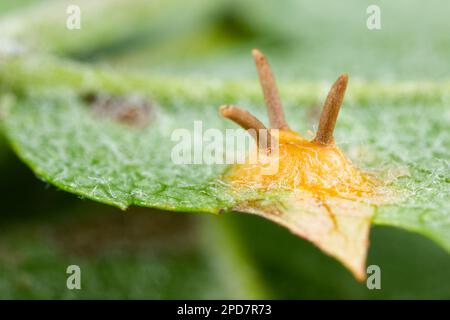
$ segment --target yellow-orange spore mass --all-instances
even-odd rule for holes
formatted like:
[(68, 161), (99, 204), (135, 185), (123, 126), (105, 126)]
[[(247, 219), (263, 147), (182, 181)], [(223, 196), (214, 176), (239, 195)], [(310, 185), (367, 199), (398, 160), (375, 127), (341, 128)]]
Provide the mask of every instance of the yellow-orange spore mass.
[[(278, 191), (282, 190), (291, 191), (308, 191), (317, 197), (332, 196), (351, 199), (367, 197), (374, 195), (378, 181), (373, 177), (359, 170), (348, 160), (334, 143), (327, 145), (322, 145), (304, 138), (297, 133), (289, 130), (280, 130), (272, 133), (273, 136), (278, 137), (278, 152), (270, 152), (266, 157), (279, 157), (275, 159), (268, 159), (274, 161), (279, 160), (277, 170), (267, 175), (262, 164), (248, 161), (244, 164), (234, 165), (223, 178), (237, 188), (251, 188), (263, 191)], [(260, 155), (265, 153), (257, 153)]]

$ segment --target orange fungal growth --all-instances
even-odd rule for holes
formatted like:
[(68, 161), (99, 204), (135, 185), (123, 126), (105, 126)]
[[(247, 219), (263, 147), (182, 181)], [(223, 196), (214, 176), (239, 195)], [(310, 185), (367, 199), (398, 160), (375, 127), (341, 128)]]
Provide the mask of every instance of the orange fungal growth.
[(220, 111), (222, 116), (233, 121), (245, 129), (255, 138), (257, 145), (250, 153), (244, 163), (232, 165), (223, 176), (223, 180), (229, 184), (231, 189), (239, 197), (232, 210), (258, 215), (286, 227), (295, 234), (310, 241), (322, 250), (342, 262), (360, 282), (366, 278), (365, 262), (369, 243), (369, 235), (371, 222), (375, 213), (375, 206), (393, 201), (398, 198), (396, 192), (387, 188), (385, 182), (355, 167), (334, 143), (333, 132), (347, 86), (348, 78), (346, 74), (341, 75), (332, 86), (324, 103), (315, 138), (309, 140), (290, 129), (286, 122), (275, 81), (266, 58), (260, 51), (255, 49), (252, 53), (255, 60), (261, 85), (268, 111), (270, 127), (266, 127), (261, 121), (247, 111), (231, 105), (221, 106)]
[(319, 145), (313, 141), (309, 141), (293, 131), (279, 131), (277, 136), (278, 144), (278, 153), (269, 154), (269, 157), (277, 157), (278, 167), (273, 174), (265, 174), (264, 167), (257, 163), (235, 164), (224, 178), (235, 187), (244, 187), (258, 189), (265, 191), (275, 190), (296, 191), (302, 190), (310, 192), (317, 197), (334, 196), (350, 199), (372, 196), (374, 188), (377, 184), (375, 179), (357, 169), (334, 144), (323, 146)]
[[(277, 161), (277, 169), (271, 174), (264, 173), (262, 164), (256, 163), (235, 164), (226, 174), (224, 179), (234, 187), (243, 188), (252, 188), (267, 191), (273, 190), (278, 191), (309, 191), (316, 197), (322, 198), (329, 196), (349, 199), (366, 198), (374, 194), (378, 181), (372, 177), (356, 168), (344, 155), (334, 143), (333, 132), (340, 107), (342, 103), (349, 77), (345, 74), (339, 77), (333, 85), (325, 101), (318, 128), (315, 138), (310, 141), (290, 129), (285, 121), (284, 115), (273, 77), (266, 59), (262, 53), (255, 49), (253, 53), (269, 114), (270, 122), (273, 129), (268, 129), (267, 137), (274, 137), (278, 147), (276, 151), (265, 155), (273, 161)], [(252, 129), (259, 130), (265, 128), (261, 121), (249, 113), (239, 108), (232, 106), (221, 107), (221, 115), (237, 123), (247, 130)]]

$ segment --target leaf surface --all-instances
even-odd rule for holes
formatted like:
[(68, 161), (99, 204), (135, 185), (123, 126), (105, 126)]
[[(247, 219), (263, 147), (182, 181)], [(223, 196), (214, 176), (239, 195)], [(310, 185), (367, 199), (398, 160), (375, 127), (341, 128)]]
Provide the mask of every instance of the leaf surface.
[[(258, 86), (255, 82), (188, 81), (181, 79), (153, 79), (139, 76), (88, 70), (79, 65), (61, 64), (55, 61), (18, 61), (2, 65), (1, 84), (5, 92), (11, 92), (2, 98), (2, 111), (6, 135), (20, 157), (43, 179), (63, 189), (93, 200), (114, 205), (123, 209), (131, 205), (160, 208), (165, 210), (215, 213), (234, 210), (256, 213), (286, 226), (294, 232), (312, 241), (325, 251), (343, 261), (360, 278), (365, 257), (369, 222), (401, 227), (427, 235), (450, 250), (450, 220), (448, 215), (449, 177), (448, 162), (450, 146), (449, 132), (445, 129), (449, 120), (446, 93), (450, 85), (430, 83), (384, 85), (356, 82), (350, 86), (336, 130), (336, 142), (359, 168), (375, 172), (390, 184), (402, 197), (394, 203), (370, 209), (357, 207), (357, 222), (350, 225), (345, 222), (350, 210), (339, 200), (332, 201), (337, 220), (345, 232), (335, 233), (328, 231), (329, 217), (309, 199), (295, 202), (279, 198), (284, 210), (280, 216), (269, 216), (266, 210), (261, 211), (257, 205), (243, 207), (243, 203), (272, 197), (260, 193), (234, 194), (221, 179), (226, 165), (175, 165), (171, 159), (171, 151), (175, 143), (171, 139), (171, 133), (178, 128), (192, 129), (195, 120), (201, 120), (205, 128), (230, 128), (235, 126), (218, 117), (217, 106), (231, 101), (246, 107), (261, 118), (265, 119)], [(152, 105), (155, 116), (145, 128), (132, 127), (106, 119), (100, 119), (93, 114), (92, 106), (84, 100), (87, 91), (116, 96), (141, 95)], [(325, 84), (305, 83), (282, 83), (281, 88), (287, 115), (296, 131), (304, 133), (308, 130), (314, 130), (316, 104), (323, 99)], [(310, 224), (308, 218), (324, 219), (324, 224)]]

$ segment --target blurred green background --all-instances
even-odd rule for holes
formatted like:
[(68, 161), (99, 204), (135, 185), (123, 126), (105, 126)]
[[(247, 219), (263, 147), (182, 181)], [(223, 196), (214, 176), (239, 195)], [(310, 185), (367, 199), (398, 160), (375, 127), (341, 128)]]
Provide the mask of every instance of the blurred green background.
[[(339, 299), (354, 298), (450, 298), (450, 256), (442, 249), (424, 237), (397, 229), (373, 227), (368, 263), (380, 265), (382, 272), (382, 290), (368, 290), (365, 285), (357, 283), (341, 265), (305, 241), (294, 236), (284, 229), (257, 217), (231, 214), (219, 216), (173, 213), (133, 208), (125, 212), (88, 201), (58, 190), (37, 179), (17, 158), (2, 139), (0, 143), (0, 162), (2, 207), (0, 217), (0, 298), (150, 298), (155, 299), (182, 298), (335, 298)], [(221, 79), (257, 79), (250, 53), (251, 47), (261, 48), (269, 57), (278, 80), (301, 79), (316, 81), (331, 81), (344, 71), (353, 78), (383, 82), (426, 80), (431, 81), (448, 80), (450, 45), (449, 29), (450, 3), (446, 1), (312, 1), (201, 0), (183, 1), (120, 1), (24, 1), (2, 0), (0, 4), (0, 28), (14, 19), (20, 26), (18, 34), (37, 48), (67, 58), (115, 69), (132, 70), (153, 75)], [(67, 3), (81, 5), (82, 30), (68, 31), (65, 27)], [(82, 268), (82, 291), (66, 289), (66, 267), (75, 263)], [(377, 3), (381, 9), (382, 30), (370, 31), (366, 28), (366, 7)], [(55, 21), (60, 21), (60, 28), (55, 28)]]

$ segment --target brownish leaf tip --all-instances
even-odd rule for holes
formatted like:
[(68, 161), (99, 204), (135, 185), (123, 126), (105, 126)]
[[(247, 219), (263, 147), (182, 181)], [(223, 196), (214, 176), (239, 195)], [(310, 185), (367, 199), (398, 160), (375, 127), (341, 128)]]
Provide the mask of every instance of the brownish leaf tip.
[(261, 86), (263, 91), (264, 99), (268, 109), (269, 118), (270, 122), (272, 128), (281, 129), (289, 129), (289, 128), (285, 120), (284, 114), (275, 80), (267, 60), (265, 56), (257, 49), (253, 49), (252, 52), (255, 62), (258, 73)]
[(348, 76), (345, 72), (337, 79), (331, 88), (328, 94), (320, 117), (318, 130), (315, 137), (313, 141), (317, 142), (318, 144), (327, 145), (333, 143), (333, 134), (338, 114), (343, 101), (344, 96), (348, 81)]

